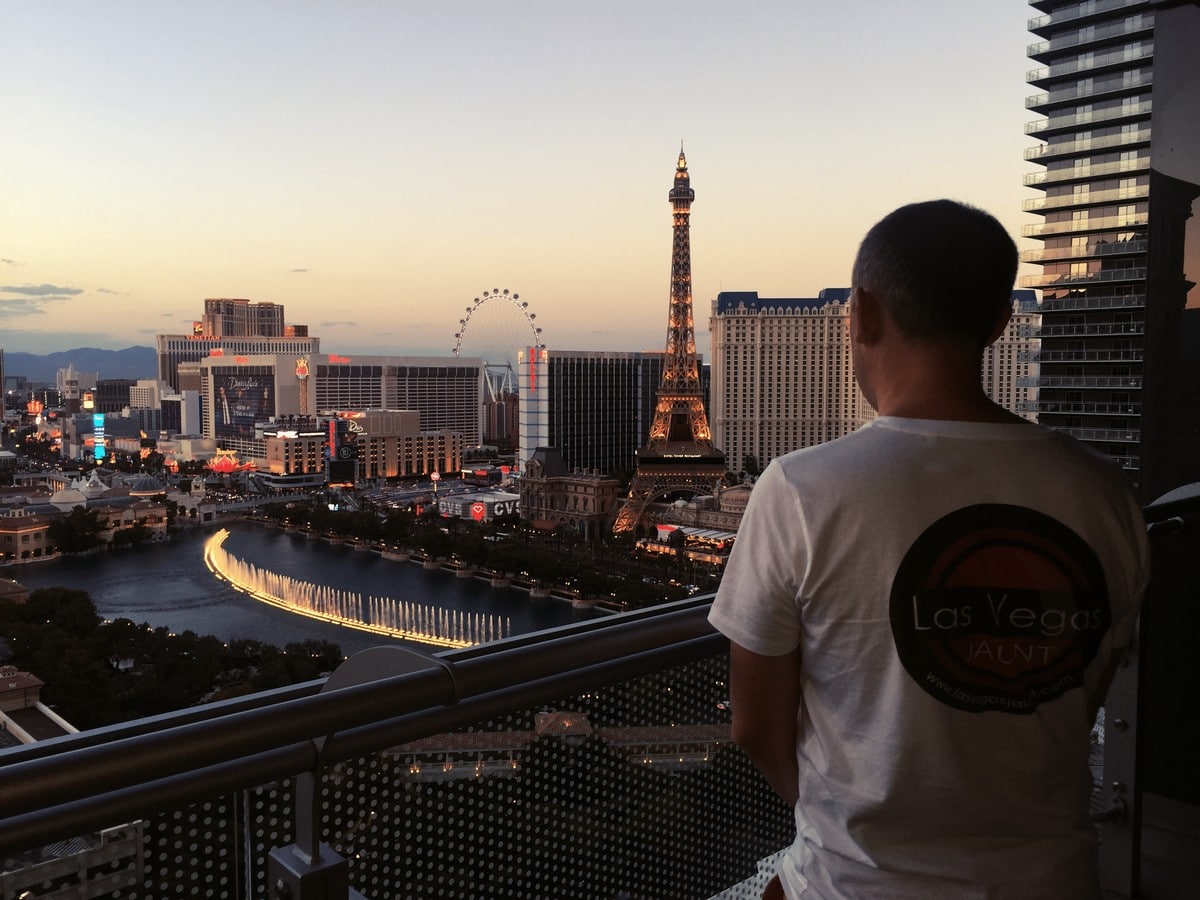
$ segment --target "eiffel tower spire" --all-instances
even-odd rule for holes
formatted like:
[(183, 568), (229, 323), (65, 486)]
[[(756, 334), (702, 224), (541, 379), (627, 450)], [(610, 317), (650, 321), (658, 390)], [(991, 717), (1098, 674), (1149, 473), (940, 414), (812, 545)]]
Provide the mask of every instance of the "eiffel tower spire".
[(691, 186), (682, 142), (669, 199), (672, 206), (673, 236), (669, 314), (663, 374), (658, 392), (656, 408), (648, 439), (639, 453), (628, 499), (613, 524), (615, 533), (629, 532), (641, 522), (651, 501), (685, 494), (694, 495), (713, 491), (726, 472), (724, 455), (714, 447), (704, 405), (695, 343), (690, 258), (690, 207), (696, 195)]

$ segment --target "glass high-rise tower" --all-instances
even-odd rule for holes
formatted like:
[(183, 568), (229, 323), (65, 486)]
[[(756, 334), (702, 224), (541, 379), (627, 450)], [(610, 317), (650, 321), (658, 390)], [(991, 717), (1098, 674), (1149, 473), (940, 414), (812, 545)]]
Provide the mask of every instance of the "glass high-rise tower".
[(1025, 202), (1025, 210), (1041, 216), (1041, 223), (1024, 226), (1022, 234), (1039, 240), (1042, 247), (1022, 253), (1023, 261), (1041, 265), (1042, 274), (1022, 277), (1021, 286), (1043, 290), (1037, 398), (1028, 402), (1042, 423), (1071, 433), (1124, 466), (1149, 499), (1191, 477), (1182, 447), (1197, 445), (1197, 402), (1185, 389), (1187, 361), (1195, 356), (1193, 308), (1200, 307), (1197, 291), (1197, 223), (1192, 208), (1200, 175), (1197, 123), (1200, 118), (1200, 80), (1194, 58), (1199, 5), (1193, 0), (1029, 0), (1041, 14), (1029, 20), (1029, 30), (1041, 39), (1029, 46), (1029, 57), (1039, 64), (1026, 79), (1041, 92), (1028, 97), (1026, 107), (1044, 116), (1025, 127), (1040, 142), (1026, 151), (1026, 158), (1040, 167), (1024, 180), (1043, 195)]
[(1043, 168), (1027, 176), (1026, 183), (1044, 194), (1023, 204), (1026, 210), (1041, 215), (1042, 223), (1024, 226), (1022, 234), (1042, 240), (1042, 248), (1023, 252), (1023, 261), (1042, 264), (1042, 275), (1023, 276), (1020, 286), (1043, 289), (1038, 399), (1033, 401), (1039, 420), (1093, 444), (1136, 476), (1141, 466), (1140, 452), (1148, 222), (1154, 13), (1151, 0), (1031, 0), (1031, 5), (1045, 14), (1029, 20), (1029, 30), (1043, 39), (1029, 47), (1029, 57), (1042, 65), (1027, 74), (1028, 83), (1044, 91), (1029, 97), (1025, 105), (1045, 117), (1026, 125), (1026, 132), (1042, 142), (1026, 151), (1026, 158)]

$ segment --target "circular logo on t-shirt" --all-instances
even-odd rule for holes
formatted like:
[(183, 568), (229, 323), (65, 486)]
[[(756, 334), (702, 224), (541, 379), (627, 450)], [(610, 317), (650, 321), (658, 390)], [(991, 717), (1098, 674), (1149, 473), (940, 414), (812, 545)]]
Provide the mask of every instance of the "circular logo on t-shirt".
[(952, 707), (973, 712), (994, 710), (1024, 714), (1082, 684), (1084, 670), (1094, 657), (1112, 619), (1102, 567), (1093, 549), (1069, 528), (1049, 516), (1017, 505), (984, 504), (963, 508), (940, 519), (921, 534), (904, 557), (893, 581), (890, 603), (891, 626), (898, 655), (907, 672), (930, 696)]

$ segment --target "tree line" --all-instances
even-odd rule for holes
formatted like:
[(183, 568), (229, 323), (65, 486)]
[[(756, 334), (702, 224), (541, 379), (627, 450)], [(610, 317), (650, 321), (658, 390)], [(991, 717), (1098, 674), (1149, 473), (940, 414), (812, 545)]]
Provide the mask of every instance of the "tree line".
[(332, 510), (320, 501), (296, 501), (264, 505), (259, 514), (280, 524), (304, 528), (319, 533), (418, 551), (432, 558), (453, 560), (472, 567), (513, 575), (541, 586), (574, 591), (584, 598), (602, 599), (626, 609), (638, 608), (685, 597), (687, 591), (676, 583), (693, 574), (688, 565), (674, 558), (637, 559), (631, 537), (611, 537), (598, 544), (585, 544), (575, 532), (563, 527), (547, 533), (532, 528), (518, 516), (509, 514), (486, 523), (438, 516), (430, 509), (419, 515), (412, 510), (378, 510), (368, 507), (356, 511)]
[(178, 633), (125, 619), (103, 621), (86, 591), (52, 587), (31, 592), (25, 604), (0, 603), (0, 633), (11, 652), (6, 662), (43, 680), (41, 699), (75, 727), (86, 729), (167, 712), (203, 702), (248, 694), (317, 678), (339, 666), (344, 657), (338, 644), (319, 640), (290, 643), (282, 648), (250, 638), (226, 642), (189, 631)]

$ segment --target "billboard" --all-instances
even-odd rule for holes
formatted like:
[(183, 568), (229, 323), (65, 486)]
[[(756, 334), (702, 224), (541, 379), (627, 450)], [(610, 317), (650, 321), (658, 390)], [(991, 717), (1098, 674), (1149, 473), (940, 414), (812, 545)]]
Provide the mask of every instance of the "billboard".
[(443, 516), (470, 519), (481, 522), (488, 521), (500, 516), (520, 514), (519, 495), (505, 492), (494, 491), (483, 493), (450, 495), (439, 500), (439, 509)]
[(347, 418), (333, 417), (328, 422), (329, 436), (327, 447), (327, 482), (332, 485), (351, 485), (355, 483), (358, 470), (358, 456), (357, 435), (363, 431), (359, 424)]
[(254, 423), (266, 420), (275, 413), (275, 385), (273, 372), (257, 373), (248, 370), (229, 367), (213, 368), (214, 400), (214, 432), (217, 439), (235, 437), (254, 438)]

